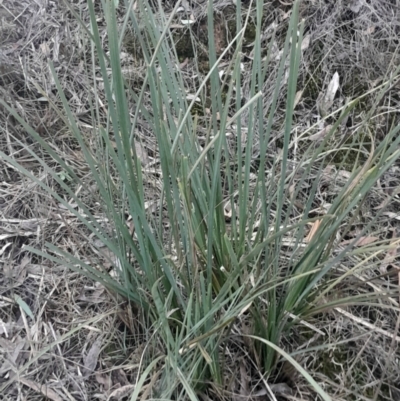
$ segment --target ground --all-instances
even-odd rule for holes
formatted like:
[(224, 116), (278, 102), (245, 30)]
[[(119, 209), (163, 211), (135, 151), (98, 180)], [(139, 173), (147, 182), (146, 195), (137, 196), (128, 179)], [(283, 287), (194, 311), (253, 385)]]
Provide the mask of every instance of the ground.
[[(41, 180), (30, 181), (7, 160), (0, 160), (0, 390), (3, 400), (96, 400), (121, 399), (133, 391), (148, 333), (143, 332), (138, 315), (126, 302), (110, 293), (103, 286), (25, 250), (27, 245), (39, 248), (47, 241), (80, 256), (93, 252), (83, 246), (85, 235), (77, 221), (39, 185), (41, 181), (59, 190), (46, 170), (21, 144), (27, 145), (34, 150), (68, 182), (69, 177), (32, 139), (28, 131), (0, 105), (0, 149)], [(79, 118), (80, 128), (90, 134), (87, 101), (92, 84), (85, 74), (85, 64), (90, 56), (89, 44), (71, 11), (63, 2), (43, 0), (3, 0), (0, 5), (0, 97), (21, 115), (82, 178), (90, 173), (79, 147), (70, 134), (63, 119), (48, 102), (46, 96), (58, 101), (48, 62), (53, 63), (72, 109)], [(321, 109), (340, 107), (346, 100), (368, 92), (384, 81), (399, 64), (400, 4), (395, 0), (303, 0), (301, 4), (301, 16), (306, 24), (299, 78), (295, 125), (300, 133), (320, 119)], [(380, 306), (339, 308), (321, 314), (310, 324), (302, 326), (285, 339), (283, 344), (335, 400), (400, 400), (399, 298), (389, 296)], [(205, 4), (185, 1), (172, 29), (180, 65), (189, 93), (195, 93), (198, 77), (208, 73)], [(242, 354), (240, 363), (228, 365), (229, 374), (237, 379), (222, 397), (235, 400), (243, 398), (273, 399), (266, 387), (282, 399), (310, 400), (317, 399), (305, 382), (284, 363), (269, 384), (263, 384), (262, 374), (250, 366), (248, 355)], [(395, 197), (387, 203), (388, 196), (399, 190), (400, 166), (398, 162), (379, 182), (363, 207), (364, 222), (358, 221), (351, 230), (355, 232), (385, 205), (385, 211), (371, 230), (371, 237), (396, 241), (399, 235), (399, 199)], [(350, 279), (363, 291), (380, 292), (399, 286), (397, 250), (381, 262), (380, 268), (373, 267)], [(264, 5), (263, 39), (266, 46), (275, 27), (278, 55), (292, 6), (292, 1), (266, 1)], [(215, 45), (219, 56), (235, 34), (235, 3), (230, 1), (218, 0), (215, 4)], [(140, 48), (129, 31), (124, 41), (121, 57), (127, 80), (133, 88), (144, 80), (145, 67)], [(364, 140), (357, 128), (371, 105), (374, 97), (366, 95), (343, 126), (338, 142), (356, 146)], [(376, 144), (384, 139), (389, 125), (400, 122), (385, 120), (385, 110), (399, 109), (399, 86), (388, 89), (381, 106), (381, 118), (370, 122)], [(150, 164), (156, 160), (153, 138), (143, 125), (141, 152), (144, 163)], [(245, 38), (244, 70), (250, 64), (254, 38), (254, 22), (250, 19)], [(336, 152), (329, 167), (342, 171), (344, 181), (351, 167), (342, 152)], [(336, 72), (340, 81), (339, 90), (329, 106), (322, 101)], [(73, 0), (71, 6), (86, 24), (89, 19), (86, 0)], [(328, 180), (322, 180), (316, 199), (322, 205), (334, 190)], [(278, 152), (283, 125), (277, 122), (270, 153)], [(274, 79), (272, 75), (266, 77), (262, 95), (269, 98)], [(311, 133), (311, 142), (300, 146), (312, 146), (326, 127), (322, 124), (321, 129)], [(86, 200), (90, 207), (101, 212), (88, 189)], [(168, 16), (174, 4), (164, 2), (163, 10)], [(199, 126), (207, 108), (207, 104), (199, 110)], [(337, 274), (343, 274), (349, 269), (348, 265), (338, 267)], [(151, 382), (148, 387), (141, 399), (150, 398)], [(187, 24), (191, 19), (193, 37), (191, 42)], [(103, 28), (105, 23), (98, 8), (98, 22)], [(243, 86), (245, 94), (249, 84), (245, 75)], [(247, 1), (242, 3), (245, 12), (252, 3)], [(358, 255), (350, 262), (356, 264), (363, 255)], [(158, 184), (152, 181), (149, 191)], [(232, 53), (227, 52), (226, 65)]]

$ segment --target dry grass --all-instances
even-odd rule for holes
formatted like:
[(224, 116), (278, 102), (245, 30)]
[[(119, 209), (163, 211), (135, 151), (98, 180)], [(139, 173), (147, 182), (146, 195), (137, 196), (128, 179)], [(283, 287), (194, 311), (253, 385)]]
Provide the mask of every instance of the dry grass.
[[(47, 241), (90, 261), (95, 251), (79, 221), (52, 200), (40, 186), (28, 181), (10, 165), (0, 160), (0, 387), (3, 400), (58, 400), (123, 399), (123, 394), (130, 394), (136, 381), (142, 352), (150, 334), (143, 331), (138, 314), (100, 286), (66, 269), (27, 253), (23, 247), (28, 244), (38, 247)], [(0, 95), (21, 114), (87, 183), (87, 187), (79, 189), (85, 202), (101, 220), (104, 216), (93, 189), (89, 172), (79, 148), (68, 132), (63, 120), (45, 100), (40, 88), (56, 103), (55, 87), (47, 63), (53, 61), (74, 113), (79, 116), (80, 127), (91, 143), (88, 101), (92, 86), (86, 70), (90, 64), (90, 51), (76, 20), (62, 2), (4, 0), (0, 5)], [(302, 16), (306, 21), (304, 49), (298, 90), (302, 92), (296, 111), (295, 132), (301, 133), (320, 118), (318, 105), (335, 71), (340, 75), (340, 90), (333, 107), (341, 107), (346, 98), (358, 96), (379, 84), (399, 64), (400, 4), (395, 0), (351, 1), (303, 0)], [(325, 388), (336, 400), (400, 400), (399, 299), (389, 298), (381, 307), (339, 309), (323, 313), (311, 324), (301, 326), (283, 340), (286, 350), (297, 353), (296, 358)], [(284, 364), (266, 383), (240, 333), (246, 332), (246, 321), (241, 321), (235, 327), (237, 349), (227, 351), (227, 375), (235, 379), (225, 393), (209, 394), (210, 397), (238, 400), (248, 396), (300, 400), (316, 399), (305, 383)], [(395, 241), (399, 238), (399, 198), (388, 203), (387, 198), (400, 188), (400, 166), (396, 165), (385, 175), (363, 206), (363, 216), (353, 221), (347, 237), (352, 238), (368, 220), (385, 206), (378, 225), (371, 228), (370, 236)], [(396, 252), (371, 259), (371, 268), (348, 276), (356, 293), (377, 292), (395, 288), (399, 285), (400, 265)], [(0, 108), (0, 147), (43, 181), (59, 190), (44, 169), (31, 158), (18, 141), (40, 150), (13, 118)], [(189, 94), (194, 93), (204, 70), (199, 60), (206, 46), (202, 41), (202, 27), (206, 6), (201, 1), (193, 3), (192, 15), (196, 22), (193, 32), (199, 58), (180, 56), (181, 68)], [(144, 125), (139, 135), (149, 199), (158, 198), (159, 188), (154, 139)], [(331, 146), (363, 146), (359, 125), (373, 100), (367, 96), (353, 113)], [(265, 4), (264, 40), (268, 43), (273, 25), (277, 27), (276, 55), (287, 23), (290, 2), (271, 1)], [(375, 141), (383, 140), (389, 125), (400, 121), (387, 121), (385, 111), (399, 109), (398, 88), (392, 88), (380, 103), (381, 117), (371, 122)], [(224, 43), (232, 34), (229, 23), (232, 3), (220, 0), (214, 5), (219, 21), (216, 32), (218, 43)], [(122, 57), (126, 75), (133, 88), (143, 79), (144, 63), (135, 53), (130, 54), (128, 45)], [(330, 181), (328, 168), (315, 198), (315, 213), (324, 206), (343, 183)], [(273, 157), (279, 149), (284, 115), (276, 120), (275, 135), (269, 156)], [(332, 156), (332, 169), (341, 169), (344, 183), (350, 165), (341, 164), (343, 156), (338, 152)], [(335, 274), (343, 275), (360, 262), (362, 254), (337, 267)], [(84, 21), (88, 21), (86, 2), (75, 0), (72, 6)], [(269, 100), (275, 77), (270, 74), (264, 83), (263, 96)], [(199, 127), (206, 127), (207, 105), (199, 107)], [(242, 64), (246, 70), (251, 56), (252, 44), (249, 38)], [(299, 140), (296, 148), (299, 153), (314, 142)], [(307, 194), (306, 185), (298, 206), (300, 211)], [(293, 167), (298, 168), (298, 154), (292, 154)], [(48, 155), (43, 154), (43, 159), (54, 166)], [(187, 28), (183, 26), (174, 29), (180, 34)], [(245, 94), (249, 81), (245, 78), (243, 84)], [(151, 399), (151, 382), (146, 397)], [(199, 135), (206, 135), (205, 129), (199, 128)], [(111, 255), (104, 254), (104, 265)], [(258, 156), (255, 145), (254, 154), (255, 163)], [(165, 4), (165, 14), (171, 7)]]

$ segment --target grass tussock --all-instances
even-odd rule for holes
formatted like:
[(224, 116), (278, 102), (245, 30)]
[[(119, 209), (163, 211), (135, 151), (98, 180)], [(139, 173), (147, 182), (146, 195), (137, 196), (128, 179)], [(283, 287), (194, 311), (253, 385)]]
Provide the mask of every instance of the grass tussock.
[[(339, 4), (328, 1), (299, 1), (289, 5), (259, 2), (202, 4), (87, 0), (53, 5), (17, 5), (10, 1), (3, 5), (4, 25), (0, 33), (7, 49), (2, 55), (1, 102), (2, 223), (1, 338), (4, 350), (0, 388), (11, 399), (21, 390), (28, 398), (73, 399), (230, 399), (266, 397), (270, 399), (374, 400), (395, 399), (399, 395), (398, 382), (399, 303), (397, 254), (398, 240), (399, 129), (398, 98), (399, 75), (395, 17), (400, 12), (389, 2)], [(29, 20), (37, 29), (36, 36), (23, 28)], [(21, 68), (17, 68), (12, 49), (18, 49)], [(7, 25), (19, 26), (8, 34)]]

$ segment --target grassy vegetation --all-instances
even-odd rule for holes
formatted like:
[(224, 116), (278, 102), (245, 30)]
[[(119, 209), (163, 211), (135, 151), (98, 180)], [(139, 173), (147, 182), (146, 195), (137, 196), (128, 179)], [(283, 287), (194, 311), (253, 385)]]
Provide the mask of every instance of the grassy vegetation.
[[(234, 392), (245, 398), (255, 394), (246, 375), (261, 375), (264, 392), (281, 381), (291, 383), (289, 376), (324, 401), (334, 399), (330, 388), (318, 374), (336, 374), (335, 359), (344, 364), (339, 344), (348, 344), (354, 337), (337, 339), (337, 353), (329, 354), (332, 344), (324, 339), (311, 348), (312, 338), (327, 334), (316, 326), (335, 312), (346, 314), (352, 306), (398, 314), (398, 286), (377, 287), (364, 273), (378, 268), (398, 246), (398, 239), (382, 234), (383, 207), (377, 208), (364, 220), (377, 184), (395, 166), (400, 155), (400, 140), (397, 107), (382, 112), (381, 104), (398, 81), (399, 68), (384, 76), (374, 88), (334, 104), (336, 91), (328, 86), (318, 101), (325, 102), (317, 121), (303, 127), (298, 106), (302, 88), (300, 67), (306, 48), (305, 21), (299, 18), (299, 1), (295, 1), (286, 15), (285, 31), (270, 27), (267, 45), (262, 41), (266, 23), (264, 2), (255, 1), (245, 9), (237, 1), (235, 35), (223, 49), (219, 49), (214, 4), (209, 1), (206, 11), (208, 70), (203, 74), (194, 66), (195, 88), (188, 87), (183, 65), (175, 46), (176, 37), (171, 31), (180, 3), (166, 16), (161, 4), (125, 2), (102, 1), (100, 5), (88, 0), (88, 22), (70, 6), (69, 10), (80, 24), (82, 40), (88, 48), (82, 74), (92, 83), (86, 105), (87, 122), (84, 128), (53, 62), (48, 63), (54, 84), (54, 94), (36, 84), (36, 88), (67, 129), (71, 143), (80, 153), (87, 170), (84, 174), (68, 162), (26, 118), (2, 99), (0, 103), (33, 140), (34, 147), (10, 133), (13, 141), (49, 178), (45, 180), (7, 149), (0, 150), (0, 157), (63, 208), (78, 223), (67, 244), (60, 246), (49, 240), (23, 247), (26, 253), (68, 268), (105, 288), (119, 302), (128, 301), (128, 309), (138, 323), (133, 338), (143, 336), (145, 345), (137, 368), (126, 389), (130, 399), (198, 400), (203, 397), (226, 398)], [(133, 36), (145, 66), (138, 85), (129, 85), (121, 59), (128, 29)], [(353, 138), (342, 136), (347, 120), (368, 99), (369, 107), (361, 112)], [(381, 384), (373, 391), (359, 389), (348, 396), (380, 399)], [(377, 138), (373, 127), (384, 112), (387, 120), (384, 138)], [(314, 355), (317, 369), (306, 368), (303, 355)], [(254, 33), (251, 54), (246, 50), (248, 26)], [(393, 350), (397, 336), (384, 329)], [(235, 360), (240, 358), (240, 377), (230, 377), (229, 372), (238, 372)], [(15, 302), (29, 315), (30, 307), (22, 300)], [(151, 157), (146, 149), (146, 134), (152, 139)], [(99, 15), (105, 16), (105, 31), (98, 25)], [(395, 199), (395, 191), (386, 196), (386, 206)], [(244, 74), (242, 54), (250, 59)], [(308, 85), (318, 90), (319, 80)]]

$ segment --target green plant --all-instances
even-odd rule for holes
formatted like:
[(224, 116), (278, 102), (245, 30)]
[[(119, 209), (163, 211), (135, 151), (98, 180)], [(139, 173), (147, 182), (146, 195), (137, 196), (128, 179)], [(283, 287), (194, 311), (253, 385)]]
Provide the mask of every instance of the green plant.
[[(207, 126), (208, 142), (202, 145), (197, 137), (197, 120), (191, 113), (195, 100), (188, 104), (182, 76), (175, 67), (176, 55), (169, 29), (172, 16), (161, 31), (153, 13), (140, 2), (141, 24), (130, 1), (122, 28), (118, 29), (114, 1), (102, 1), (107, 26), (109, 58), (103, 48), (92, 0), (88, 0), (92, 27), (87, 32), (91, 40), (93, 59), (99, 65), (107, 103), (107, 118), (104, 124), (96, 85), (91, 109), (96, 147), (91, 149), (79, 128), (53, 67), (51, 67), (63, 107), (62, 111), (49, 99), (79, 144), (98, 189), (98, 196), (113, 227), (107, 231), (71, 186), (86, 184), (20, 116), (1, 101), (41, 146), (62, 168), (62, 175), (51, 169), (29, 147), (25, 147), (81, 210), (71, 206), (62, 195), (17, 163), (11, 156), (1, 152), (1, 156), (63, 204), (117, 259), (112, 261), (117, 278), (105, 270), (50, 244), (43, 250), (28, 248), (33, 252), (88, 276), (143, 309), (163, 346), (164, 357), (154, 360), (143, 373), (141, 383), (157, 363), (164, 363), (158, 387), (162, 398), (181, 397), (185, 394), (191, 399), (211, 380), (217, 386), (223, 386), (223, 356), (220, 350), (236, 319), (248, 314), (252, 322), (254, 346), (266, 373), (270, 373), (277, 362), (279, 353), (290, 359), (284, 351), (276, 352), (282, 335), (299, 320), (342, 303), (372, 302), (364, 296), (322, 302), (342, 280), (330, 278), (330, 271), (349, 254), (388, 249), (381, 245), (353, 250), (352, 244), (338, 252), (334, 246), (342, 224), (353, 216), (376, 181), (400, 155), (398, 126), (392, 127), (385, 140), (372, 150), (365, 165), (353, 171), (349, 180), (332, 201), (327, 214), (309, 218), (318, 185), (331, 150), (327, 148), (328, 142), (359, 99), (355, 99), (328, 117), (337, 119), (319, 145), (304, 151), (296, 168), (290, 170), (289, 163), (294, 145), (292, 130), (298, 71), (300, 61), (303, 25), (298, 23), (298, 2), (294, 3), (287, 34), (278, 64), (271, 67), (274, 39), (270, 41), (266, 59), (262, 58), (261, 40), (262, 2), (256, 1), (256, 35), (249, 97), (243, 107), (239, 56), (247, 21), (243, 27), (239, 1), (237, 5), (237, 35), (218, 60), (215, 52), (212, 1), (208, 8), (209, 61), (211, 68), (194, 97), (200, 96), (202, 89), (209, 83), (211, 95), (211, 115)], [(157, 216), (151, 215), (146, 205), (147, 197), (141, 162), (135, 146), (135, 132), (140, 120), (145, 120), (155, 137), (163, 185)], [(120, 49), (125, 30), (129, 22), (137, 35), (147, 64), (146, 77), (139, 93), (128, 88), (123, 77), (120, 60)], [(287, 87), (282, 150), (271, 158), (268, 151), (278, 108), (282, 106), (281, 92)], [(312, 171), (314, 175), (302, 215), (292, 219), (294, 202)], [(277, 78), (272, 98), (267, 101), (262, 97), (262, 84), (272, 67)], [(219, 63), (229, 51), (234, 51), (229, 69), (232, 79), (222, 83), (219, 74)], [(308, 243), (304, 241), (306, 228), (312, 222), (319, 227)], [(325, 400), (330, 399), (309, 376), (296, 365)], [(380, 86), (376, 104), (394, 79)], [(253, 153), (257, 141), (258, 161), (255, 175)], [(134, 235), (126, 222), (126, 213), (133, 219)], [(284, 246), (289, 240), (292, 254), (285, 257)], [(234, 153), (228, 132), (235, 132)], [(365, 119), (366, 131), (375, 109)], [(146, 106), (145, 94), (151, 99), (151, 110)], [(134, 103), (136, 113), (132, 116), (128, 105)], [(224, 102), (221, 87), (228, 87)], [(164, 209), (170, 220), (165, 228)], [(146, 27), (146, 38), (142, 34), (141, 23)], [(131, 398), (139, 396), (140, 385)], [(297, 174), (296, 186), (290, 190)]]

